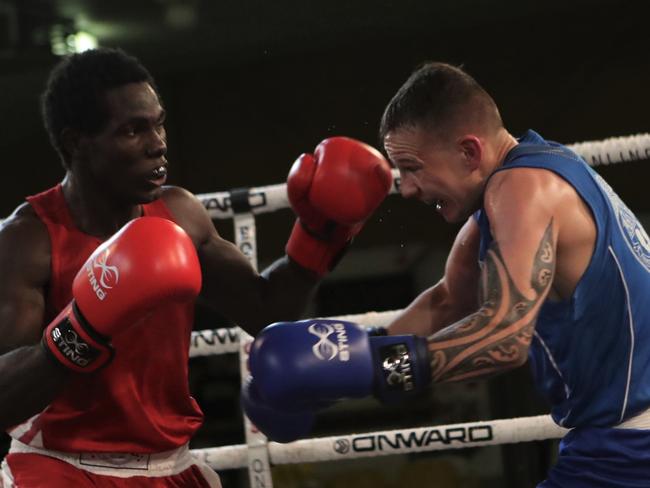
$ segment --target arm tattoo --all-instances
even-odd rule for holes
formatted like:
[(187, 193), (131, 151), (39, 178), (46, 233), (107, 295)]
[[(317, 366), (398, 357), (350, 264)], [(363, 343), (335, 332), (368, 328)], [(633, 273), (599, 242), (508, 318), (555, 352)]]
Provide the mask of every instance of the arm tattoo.
[(534, 330), (535, 318), (553, 278), (555, 262), (555, 254), (552, 242), (552, 219), (540, 242), (532, 267), (531, 286), (534, 292), (533, 299), (527, 298), (518, 290), (513, 281), (496, 242), (492, 243), (487, 252), (479, 286), (482, 306), (478, 311), (430, 337), (429, 344), (433, 381), (458, 381), (468, 379), (489, 377), (522, 362), (526, 355)]

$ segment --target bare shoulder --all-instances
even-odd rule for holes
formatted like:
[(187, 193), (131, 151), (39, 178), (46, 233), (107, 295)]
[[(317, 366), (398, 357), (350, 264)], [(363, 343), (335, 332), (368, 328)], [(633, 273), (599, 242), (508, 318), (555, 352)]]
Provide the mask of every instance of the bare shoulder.
[(39, 219), (31, 206), (27, 203), (23, 203), (7, 218), (0, 225), (0, 267), (5, 274), (20, 273), (27, 279), (36, 282), (45, 282), (49, 277), (51, 250), (49, 235), (45, 224)]
[(166, 186), (161, 197), (173, 215), (176, 221), (188, 234), (198, 246), (207, 240), (211, 234), (216, 232), (211, 220), (206, 210), (198, 198), (191, 192), (181, 187), (175, 186)]
[(514, 168), (496, 172), (489, 180), (484, 194), (484, 205), (489, 216), (496, 208), (500, 211), (508, 208), (517, 213), (524, 212), (529, 208), (534, 208), (538, 211), (547, 211), (552, 213), (568, 199), (577, 195), (573, 187), (560, 176), (551, 171), (537, 168)]
[(538, 168), (520, 167), (498, 171), (490, 178), (486, 190), (486, 194), (496, 195), (503, 192), (501, 190), (507, 189), (511, 193), (544, 193), (550, 190), (558, 190), (564, 187), (571, 188), (569, 184), (561, 177), (555, 173), (549, 170)]
[(14, 211), (8, 218), (4, 219), (0, 225), (0, 244), (5, 245), (11, 245), (14, 243), (32, 248), (47, 247), (49, 250), (49, 237), (46, 226), (38, 217), (29, 203), (24, 203), (17, 207)]
[(165, 186), (163, 189), (162, 198), (170, 209), (183, 213), (185, 211), (191, 212), (197, 210), (194, 208), (198, 206), (203, 208), (202, 204), (194, 194), (186, 189), (178, 186)]

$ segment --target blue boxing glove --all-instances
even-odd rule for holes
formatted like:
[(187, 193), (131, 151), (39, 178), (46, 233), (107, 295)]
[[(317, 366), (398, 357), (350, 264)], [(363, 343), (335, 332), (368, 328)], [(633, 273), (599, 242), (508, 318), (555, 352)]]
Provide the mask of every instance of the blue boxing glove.
[(256, 338), (252, 345), (249, 361), (251, 374), (254, 379), (259, 398), (264, 405), (283, 412), (298, 412), (313, 411), (328, 403), (344, 398), (360, 398), (373, 395), (384, 402), (393, 403), (400, 401), (425, 389), (431, 381), (430, 362), (426, 339), (412, 335), (371, 337), (364, 328), (351, 322), (323, 319), (312, 319), (296, 322), (281, 322), (266, 327)]
[(385, 327), (377, 326), (367, 326), (366, 325), (365, 330), (370, 337), (383, 336), (384, 336), (388, 335), (388, 331)]
[(260, 397), (255, 384), (252, 378), (248, 378), (242, 387), (241, 394), (241, 402), (243, 410), (254, 425), (270, 439), (274, 441), (283, 443), (292, 441), (309, 435), (312, 429), (315, 415), (311, 412), (288, 412), (274, 409), (266, 404)]

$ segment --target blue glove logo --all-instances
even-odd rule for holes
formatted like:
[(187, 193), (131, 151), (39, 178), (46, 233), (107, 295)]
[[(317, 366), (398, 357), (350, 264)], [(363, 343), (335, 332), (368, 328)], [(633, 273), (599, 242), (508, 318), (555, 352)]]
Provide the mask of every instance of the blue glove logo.
[[(308, 332), (316, 336), (319, 340), (312, 348), (314, 355), (319, 359), (328, 361), (333, 359), (339, 355), (340, 361), (348, 361), (350, 357), (347, 334), (344, 325), (341, 323), (328, 324), (315, 322), (308, 327)], [(336, 344), (329, 339), (331, 334), (336, 334)]]
[(380, 348), (380, 355), (383, 359), (381, 364), (384, 372), (386, 384), (388, 389), (395, 389), (403, 391), (410, 391), (414, 389), (413, 373), (411, 366), (411, 357), (410, 352), (406, 345), (402, 343), (397, 343)]

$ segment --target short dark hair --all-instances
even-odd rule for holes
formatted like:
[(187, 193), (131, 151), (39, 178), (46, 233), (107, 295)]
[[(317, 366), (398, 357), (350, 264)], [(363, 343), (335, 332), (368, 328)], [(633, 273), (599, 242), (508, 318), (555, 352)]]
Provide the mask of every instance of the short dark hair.
[(470, 103), (474, 103), (472, 109), (496, 113), (498, 125), (502, 124), (496, 105), (488, 93), (480, 86), (476, 80), (460, 68), (441, 62), (427, 62), (418, 67), (401, 87), (387, 105), (381, 120), (379, 134), (381, 144), (388, 133), (403, 127), (422, 125), (430, 129), (446, 128), (457, 119), (460, 111)]
[(99, 48), (64, 57), (51, 71), (44, 91), (41, 96), (41, 107), (44, 124), (52, 144), (62, 158), (63, 164), (68, 167), (62, 144), (61, 136), (64, 128), (72, 128), (89, 135), (95, 134), (101, 130), (108, 121), (108, 114), (102, 98), (106, 91), (130, 83), (147, 82), (157, 91), (153, 78), (149, 72), (138, 59), (120, 49), (110, 48)]

